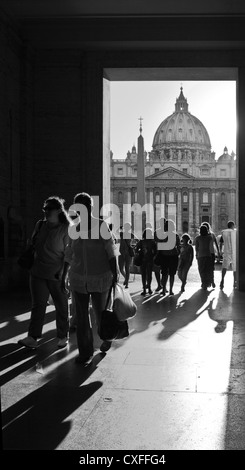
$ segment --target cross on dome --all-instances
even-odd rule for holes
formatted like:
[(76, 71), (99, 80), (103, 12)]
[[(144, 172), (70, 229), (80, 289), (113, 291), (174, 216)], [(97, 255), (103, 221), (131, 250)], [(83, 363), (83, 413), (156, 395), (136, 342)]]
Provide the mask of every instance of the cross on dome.
[(140, 120), (140, 135), (142, 132), (142, 122), (143, 118), (141, 117), (137, 119)]

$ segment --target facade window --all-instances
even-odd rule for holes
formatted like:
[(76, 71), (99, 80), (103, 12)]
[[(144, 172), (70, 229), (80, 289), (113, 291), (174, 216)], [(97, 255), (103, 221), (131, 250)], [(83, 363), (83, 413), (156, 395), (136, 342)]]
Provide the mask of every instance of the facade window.
[(226, 203), (226, 197), (225, 193), (221, 193), (221, 203), (224, 204)]
[(158, 192), (156, 192), (155, 197), (155, 201), (156, 203), (160, 203), (160, 193)]
[(187, 168), (183, 168), (182, 172), (183, 170), (183, 173), (187, 174), (188, 173), (188, 169)]
[(187, 207), (183, 208), (183, 212), (187, 212), (187, 208), (185, 208)]
[(183, 195), (183, 203), (187, 203), (188, 201), (188, 196), (187, 192), (184, 192)]
[(123, 175), (123, 168), (122, 167), (118, 167), (117, 170), (117, 174), (119, 175)]
[(136, 188), (132, 188), (132, 201), (133, 205), (135, 203), (137, 203), (137, 192)]
[(221, 225), (222, 229), (225, 229), (227, 227), (227, 223), (226, 219), (227, 221), (226, 217), (222, 217), (221, 220)]
[(208, 203), (208, 192), (204, 192), (203, 195), (203, 203)]
[(222, 177), (226, 177), (226, 169), (221, 169), (220, 172), (220, 176)]
[(204, 176), (208, 176), (210, 174), (210, 170), (208, 169), (201, 169), (201, 175)]
[(118, 203), (123, 203), (123, 194), (120, 190), (118, 193)]
[(174, 197), (174, 192), (170, 191), (172, 192), (169, 192), (169, 203), (174, 203), (175, 202)]
[(154, 171), (155, 169), (155, 173), (159, 172), (159, 168), (155, 168)]

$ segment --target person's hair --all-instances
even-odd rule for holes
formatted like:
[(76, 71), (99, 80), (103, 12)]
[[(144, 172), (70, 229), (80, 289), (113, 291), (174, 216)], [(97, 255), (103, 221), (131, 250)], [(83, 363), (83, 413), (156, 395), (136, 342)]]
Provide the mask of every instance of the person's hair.
[(192, 240), (189, 234), (185, 233), (187, 234), (183, 234), (181, 238), (183, 241), (183, 239), (187, 241), (186, 242), (189, 244), (192, 244)]
[(208, 232), (211, 232), (211, 227), (209, 223), (208, 222), (204, 222), (200, 225), (205, 226), (206, 226), (208, 230)]
[(54, 209), (62, 211), (58, 214), (59, 223), (66, 225), (70, 225), (71, 223), (71, 219), (66, 211), (64, 206), (65, 200), (57, 196), (49, 196), (44, 202), (44, 206), (48, 205)]
[(208, 229), (206, 225), (201, 225), (200, 228), (200, 233), (203, 237), (204, 236), (208, 235)]
[(77, 193), (74, 198), (74, 203), (77, 204), (77, 203), (80, 204), (84, 205), (87, 209), (91, 210), (93, 206), (93, 200), (91, 196), (88, 193), (84, 192), (80, 192), (82, 193)]
[(227, 226), (228, 228), (232, 228), (234, 225), (235, 227), (235, 225), (234, 221), (228, 221)]

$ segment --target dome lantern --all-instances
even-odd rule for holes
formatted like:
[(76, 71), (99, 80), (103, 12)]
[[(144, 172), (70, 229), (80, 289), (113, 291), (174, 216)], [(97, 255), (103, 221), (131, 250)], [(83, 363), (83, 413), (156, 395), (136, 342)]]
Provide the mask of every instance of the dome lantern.
[(183, 92), (183, 88), (181, 85), (180, 91), (181, 89), (179, 97), (176, 99), (175, 108), (175, 112), (188, 112), (188, 106), (187, 99), (184, 97)]

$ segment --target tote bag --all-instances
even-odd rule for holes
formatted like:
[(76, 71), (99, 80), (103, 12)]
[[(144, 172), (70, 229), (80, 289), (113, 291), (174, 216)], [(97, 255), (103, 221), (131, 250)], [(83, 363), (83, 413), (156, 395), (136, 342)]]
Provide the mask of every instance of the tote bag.
[(126, 290), (119, 284), (117, 283), (114, 288), (114, 293), (113, 310), (115, 313), (119, 321), (124, 321), (133, 318), (136, 314), (137, 310), (137, 306), (136, 305), (132, 299), (130, 293)]

